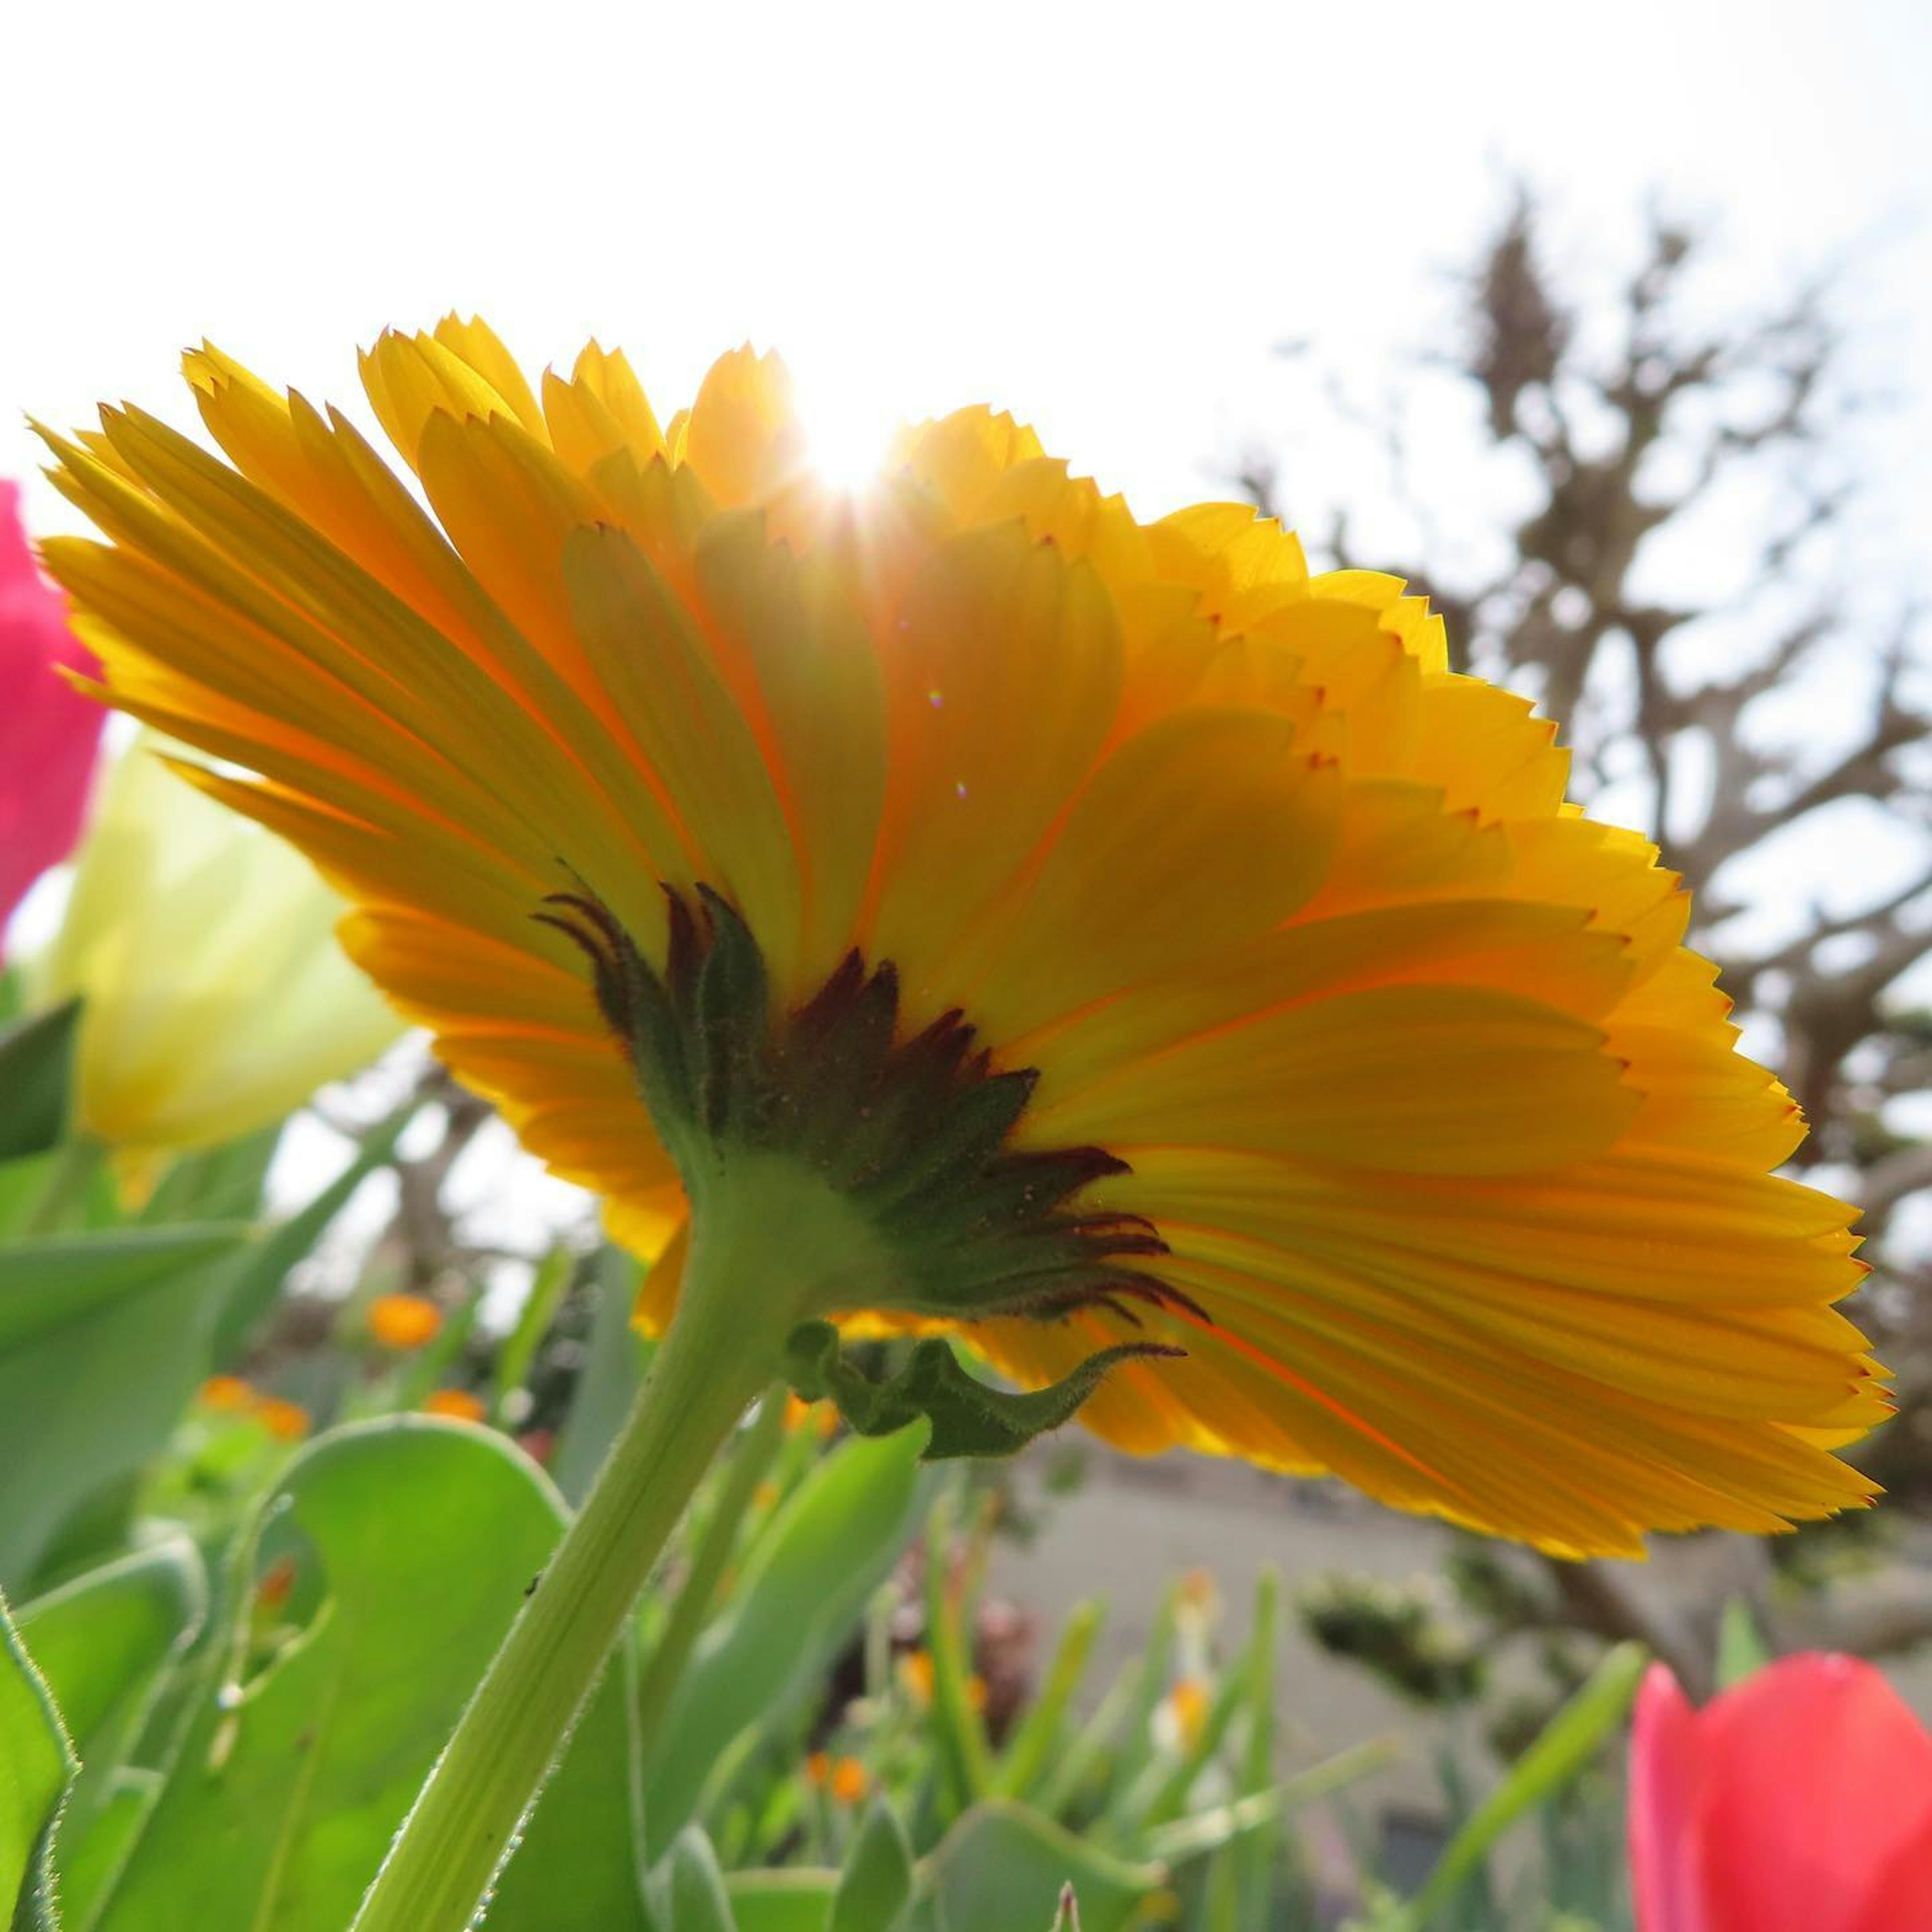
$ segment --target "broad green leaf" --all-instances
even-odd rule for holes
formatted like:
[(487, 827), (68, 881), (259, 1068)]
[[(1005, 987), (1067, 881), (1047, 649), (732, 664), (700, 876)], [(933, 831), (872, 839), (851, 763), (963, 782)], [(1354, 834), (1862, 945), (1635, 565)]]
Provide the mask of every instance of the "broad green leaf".
[(46, 1152), (64, 1137), (70, 1116), (69, 1096), (74, 1046), (82, 1004), (77, 997), (40, 1013), (13, 1022), (0, 1032), (0, 1162)]
[(1628, 1642), (1607, 1652), (1591, 1676), (1560, 1710), (1489, 1796), (1478, 1805), (1444, 1850), (1422, 1889), (1392, 1921), (1391, 1932), (1423, 1932), (1435, 1910), (1478, 1865), (1498, 1838), (1526, 1813), (1550, 1800), (1586, 1767), (1609, 1734), (1622, 1724), (1636, 1692), (1648, 1658), (1642, 1646)]
[(1096, 1352), (1060, 1381), (1036, 1391), (1016, 1394), (982, 1382), (962, 1366), (949, 1342), (934, 1336), (916, 1343), (900, 1372), (885, 1382), (875, 1382), (843, 1358), (838, 1330), (829, 1322), (802, 1323), (788, 1337), (784, 1371), (799, 1394), (808, 1400), (831, 1399), (850, 1426), (863, 1436), (891, 1435), (923, 1418), (932, 1424), (926, 1459), (1007, 1456), (1017, 1453), (1038, 1436), (1068, 1422), (1112, 1368), (1130, 1359), (1177, 1355), (1184, 1352), (1156, 1343), (1126, 1343)]
[(188, 1268), (232, 1254), (248, 1237), (249, 1228), (232, 1223), (153, 1227), (130, 1227), (89, 1234), (60, 1234), (0, 1246), (0, 1351), (10, 1351), (71, 1327), (98, 1311)]
[(27, 1652), (3, 1601), (0, 1601), (0, 1910), (10, 1910), (17, 1932), (56, 1932), (61, 1922), (54, 1906), (50, 1848), (62, 1798), (78, 1767), (57, 1708), (43, 1678)]
[(207, 1610), (207, 1580), (199, 1552), (184, 1538), (175, 1538), (93, 1570), (22, 1608), (19, 1624), (71, 1730), (83, 1767), (60, 1820), (54, 1854), (66, 1932), (86, 1932), (158, 1795), (162, 1767), (136, 1760), (140, 1738), (170, 1664), (196, 1636)]
[(725, 1885), (738, 1932), (826, 1932), (827, 1917), (841, 1876), (831, 1870), (801, 1867), (734, 1871), (726, 1875)]
[(1751, 1604), (1747, 1598), (1733, 1595), (1726, 1600), (1722, 1612), (1718, 1641), (1716, 1676), (1718, 1688), (1726, 1689), (1755, 1673), (1769, 1660), (1770, 1652), (1761, 1632)]
[[(180, 1923), (188, 1900), (196, 1932), (341, 1932), (418, 1788), (559, 1534), (562, 1512), (541, 1473), (499, 1437), (466, 1426), (408, 1416), (342, 1430), (320, 1439), (292, 1462), (240, 1548), (224, 1676), (193, 1714), (177, 1767), (100, 1921), (101, 1932), (146, 1932)], [(553, 1834), (541, 1802), (520, 1856), (548, 1865), (518, 1882), (543, 1898), (541, 1916), (506, 1901), (489, 1932), (627, 1932), (644, 1924), (637, 1892), (626, 1763), (575, 1761), (610, 1750), (611, 1726), (594, 1711), (574, 1741), (553, 1788), (598, 1822), (574, 1815)], [(258, 1579), (280, 1577), (296, 1632), (266, 1643)], [(616, 1676), (602, 1695), (621, 1695)]]
[(904, 1829), (893, 1808), (882, 1798), (875, 1798), (868, 1809), (848, 1852), (824, 1932), (891, 1932), (901, 1922), (911, 1895), (914, 1877), (912, 1852)]
[(1070, 1883), (1078, 1897), (1082, 1932), (1124, 1932), (1166, 1886), (1167, 1874), (1159, 1864), (1130, 1862), (1102, 1851), (1030, 1809), (1008, 1800), (994, 1799), (976, 1806), (958, 1821), (923, 1864), (919, 1900), (908, 1924), (909, 1932), (1022, 1932), (1027, 1928), (1052, 1926), (1064, 1887)]
[[(384, 1160), (409, 1115), (406, 1108), (378, 1130), (343, 1172), (289, 1219), (263, 1231), (227, 1223), (129, 1226), (17, 1242), (0, 1247), (0, 1588), (33, 1583), (57, 1547), (63, 1558), (88, 1556), (124, 1522), (132, 1476), (166, 1440), (200, 1382), (274, 1301), (289, 1269), (303, 1258), (367, 1174)], [(62, 1527), (86, 1508), (94, 1540), (62, 1536)]]
[(706, 1634), (667, 1712), (660, 1736), (645, 1739), (645, 1820), (649, 1844), (656, 1856), (698, 1810), (707, 1780), (742, 1733), (781, 1714), (818, 1687), (830, 1662), (848, 1640), (868, 1599), (902, 1551), (922, 1490), (917, 1463), (924, 1431), (915, 1429), (883, 1439), (851, 1438), (833, 1450), (787, 1500), (753, 1550), (730, 1603)]
[(124, 1483), (166, 1438), (210, 1364), (210, 1333), (226, 1264), (243, 1249), (247, 1229), (218, 1226), (123, 1228), (0, 1246), (0, 1587), (30, 1585), (70, 1516), (117, 1483)]

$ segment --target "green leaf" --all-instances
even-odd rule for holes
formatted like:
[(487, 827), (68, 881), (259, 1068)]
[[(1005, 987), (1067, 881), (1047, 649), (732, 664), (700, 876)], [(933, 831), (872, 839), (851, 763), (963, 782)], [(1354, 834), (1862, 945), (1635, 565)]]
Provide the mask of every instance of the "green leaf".
[[(1241, 1668), (1246, 1728), (1237, 1779), (1240, 1798), (1258, 1802), (1278, 1796), (1274, 1769), (1276, 1665), (1281, 1592), (1280, 1572), (1265, 1564), (1257, 1576), (1251, 1637)], [(1237, 1928), (1265, 1917), (1280, 1855), (1279, 1832), (1272, 1819), (1240, 1835), (1230, 1856), (1217, 1862), (1209, 1881), (1211, 1910), (1226, 1927)]]
[(0, 1600), (0, 1909), (11, 1909), (13, 1924), (23, 1932), (56, 1932), (61, 1922), (56, 1908), (50, 1849), (62, 1799), (78, 1766), (53, 1696), (22, 1642), (4, 1602)]
[(788, 1339), (784, 1370), (798, 1393), (807, 1400), (832, 1399), (849, 1425), (862, 1436), (890, 1435), (922, 1418), (932, 1424), (926, 1459), (1010, 1456), (1070, 1420), (1111, 1369), (1126, 1360), (1148, 1356), (1172, 1356), (1184, 1352), (1153, 1343), (1128, 1343), (1097, 1352), (1060, 1381), (1037, 1391), (1013, 1394), (980, 1382), (962, 1367), (948, 1341), (935, 1336), (917, 1342), (904, 1367), (888, 1382), (874, 1382), (842, 1356), (838, 1330), (828, 1322), (800, 1324)]
[(196, 1221), (251, 1220), (262, 1214), (267, 1174), (280, 1142), (285, 1122), (280, 1121), (240, 1138), (179, 1156), (169, 1164), (140, 1211), (139, 1220), (149, 1224)]
[[(124, 1523), (134, 1475), (166, 1440), (201, 1380), (246, 1335), (280, 1294), (284, 1281), (369, 1172), (383, 1161), (409, 1116), (407, 1108), (378, 1128), (343, 1172), (288, 1220), (265, 1230), (229, 1223), (128, 1226), (20, 1240), (0, 1246), (0, 1588), (30, 1585), (56, 1550), (64, 1559), (93, 1555)], [(90, 1536), (76, 1543), (62, 1530), (86, 1508)]]
[(1172, 1666), (1184, 1582), (1177, 1578), (1164, 1592), (1147, 1638), (1136, 1656), (1125, 1665), (1084, 1726), (1059, 1756), (1037, 1800), (1040, 1810), (1057, 1816), (1076, 1801), (1104, 1768), (1109, 1804), (1118, 1803), (1154, 1755), (1153, 1715), (1166, 1690)]
[(820, 1868), (792, 1867), (734, 1871), (726, 1876), (725, 1885), (738, 1932), (826, 1932), (826, 1919), (839, 1880), (839, 1874)]
[(1075, 1605), (1063, 1624), (1058, 1647), (1037, 1697), (1024, 1716), (994, 1773), (994, 1789), (1000, 1796), (1028, 1797), (1041, 1780), (1058, 1745), (1072, 1701), (1084, 1677), (1094, 1646), (1106, 1619), (1106, 1600), (1094, 1597)]
[[(541, 1473), (499, 1437), (469, 1426), (406, 1416), (343, 1430), (320, 1438), (292, 1462), (235, 1553), (237, 1583), (223, 1642), (227, 1665), (191, 1714), (176, 1774), (171, 1778), (100, 1922), (100, 1932), (153, 1932), (190, 1912), (196, 1932), (340, 1932), (560, 1532), (562, 1510)], [(632, 1932), (645, 1924), (634, 1874), (634, 1840), (622, 1726), (593, 1706), (530, 1826), (518, 1862), (530, 1862), (488, 1920), (490, 1932)], [(256, 1580), (291, 1574), (285, 1608), (264, 1612)], [(622, 1678), (613, 1675), (599, 1698), (622, 1700)], [(553, 1827), (549, 1814), (558, 1797), (572, 1815)]]
[(502, 1873), (485, 1918), (485, 1932), (645, 1932), (640, 1873), (642, 1822), (638, 1805), (638, 1735), (633, 1718), (635, 1661), (627, 1646), (593, 1697), (522, 1835), (519, 1850)]
[(920, 1900), (908, 1927), (910, 1932), (1024, 1932), (1024, 1928), (1052, 1926), (1064, 1887), (1071, 1884), (1078, 1898), (1082, 1932), (1124, 1932), (1166, 1884), (1167, 1872), (1158, 1864), (1131, 1862), (1106, 1853), (1024, 1806), (996, 1798), (976, 1806), (962, 1818), (924, 1862)]
[(578, 1253), (568, 1245), (561, 1244), (553, 1248), (538, 1264), (514, 1328), (498, 1349), (494, 1373), (494, 1395), (499, 1412), (507, 1397), (522, 1388), (538, 1348), (578, 1272)]
[(752, 1552), (733, 1598), (703, 1637), (670, 1703), (658, 1736), (646, 1740), (644, 1814), (650, 1845), (655, 1856), (698, 1811), (708, 1782), (742, 1735), (775, 1721), (821, 1686), (824, 1670), (849, 1640), (874, 1590), (890, 1571), (901, 1552), (922, 1492), (917, 1465), (922, 1432), (914, 1430), (883, 1440), (848, 1439), (820, 1461), (782, 1507)]
[(1422, 1889), (1393, 1919), (1389, 1932), (1423, 1932), (1434, 1911), (1452, 1895), (1504, 1832), (1528, 1812), (1551, 1799), (1586, 1766), (1609, 1734), (1621, 1724), (1635, 1695), (1648, 1656), (1642, 1645), (1628, 1642), (1608, 1651), (1588, 1679), (1561, 1708), (1534, 1743), (1520, 1756), (1502, 1783), (1474, 1810), (1444, 1850)]
[(1769, 1660), (1770, 1654), (1748, 1598), (1735, 1594), (1726, 1599), (1723, 1608), (1718, 1640), (1716, 1675), (1718, 1688), (1726, 1689), (1755, 1673)]
[(623, 1251), (608, 1245), (598, 1252), (591, 1268), (596, 1300), (587, 1360), (579, 1378), (550, 1468), (556, 1483), (573, 1504), (582, 1502), (640, 1385), (648, 1348), (632, 1321), (639, 1279), (638, 1264)]
[(73, 1061), (82, 1004), (77, 997), (45, 1012), (15, 1022), (0, 1033), (0, 1162), (44, 1153), (56, 1144), (67, 1131)]
[[(1227, 1804), (1209, 1808), (1150, 1831), (1138, 1843), (1145, 1856), (1172, 1865), (1233, 1845), (1239, 1848), (1272, 1840), (1274, 1827), (1294, 1810), (1334, 1794), (1402, 1760), (1405, 1750), (1400, 1738), (1384, 1736), (1354, 1745), (1266, 1790), (1258, 1790)], [(1244, 1928), (1255, 1920), (1237, 1916), (1234, 1922)]]
[(88, 1927), (159, 1795), (161, 1766), (136, 1762), (140, 1742), (170, 1668), (194, 1639), (207, 1612), (207, 1578), (199, 1552), (184, 1538), (176, 1538), (92, 1571), (23, 1608), (19, 1624), (71, 1730), (83, 1767), (60, 1820), (55, 1850), (63, 1918), (70, 1932)]
[(904, 1828), (893, 1809), (883, 1798), (874, 1797), (853, 1840), (825, 1927), (825, 1932), (890, 1932), (899, 1924), (911, 1896), (914, 1876), (911, 1849)]
[(663, 1922), (674, 1932), (736, 1932), (734, 1912), (715, 1852), (704, 1831), (693, 1826), (681, 1832), (673, 1845), (662, 1878)]
[(941, 1494), (928, 1518), (924, 1570), (924, 1591), (927, 1646), (932, 1670), (932, 1700), (926, 1730), (940, 1772), (938, 1801), (941, 1822), (949, 1822), (976, 1799), (992, 1795), (994, 1769), (985, 1724), (969, 1694), (971, 1644), (967, 1627), (970, 1613), (965, 1600), (976, 1566), (970, 1546), (967, 1562), (956, 1570), (951, 1552), (956, 1501), (954, 1494)]
[(209, 1365), (209, 1334), (227, 1262), (243, 1250), (249, 1231), (230, 1226), (124, 1228), (49, 1238), (0, 1246), (0, 1588), (31, 1584), (68, 1518), (94, 1497), (130, 1476), (166, 1438)]

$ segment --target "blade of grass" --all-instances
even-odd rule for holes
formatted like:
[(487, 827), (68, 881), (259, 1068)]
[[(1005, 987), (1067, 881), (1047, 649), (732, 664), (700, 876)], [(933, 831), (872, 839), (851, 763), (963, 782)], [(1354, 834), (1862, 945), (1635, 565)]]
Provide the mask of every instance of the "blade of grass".
[(1391, 1922), (1388, 1932), (1424, 1932), (1433, 1912), (1448, 1900), (1504, 1832), (1534, 1807), (1546, 1802), (1584, 1768), (1608, 1734), (1622, 1722), (1634, 1698), (1648, 1657), (1641, 1645), (1626, 1642), (1612, 1649), (1487, 1798), (1478, 1805), (1445, 1850), (1421, 1891)]
[(1022, 1721), (994, 1774), (992, 1788), (998, 1794), (1018, 1798), (1028, 1795), (1042, 1776), (1054, 1744), (1058, 1742), (1070, 1702), (1084, 1678), (1094, 1645), (1106, 1620), (1106, 1605), (1102, 1598), (1089, 1598), (1076, 1605), (1064, 1621), (1056, 1650), (1040, 1694)]

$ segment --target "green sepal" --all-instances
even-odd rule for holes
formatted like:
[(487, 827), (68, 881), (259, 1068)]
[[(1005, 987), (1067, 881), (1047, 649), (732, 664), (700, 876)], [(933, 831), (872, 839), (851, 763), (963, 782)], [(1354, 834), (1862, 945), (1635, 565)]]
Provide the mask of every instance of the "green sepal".
[(1060, 1382), (1028, 1394), (1004, 1391), (980, 1381), (962, 1366), (947, 1340), (934, 1336), (918, 1341), (904, 1367), (888, 1381), (875, 1382), (841, 1355), (838, 1332), (830, 1323), (811, 1321), (795, 1328), (788, 1341), (784, 1371), (794, 1388), (806, 1400), (832, 1400), (847, 1424), (861, 1436), (880, 1436), (893, 1433), (922, 1418), (930, 1420), (932, 1432), (922, 1460), (1010, 1456), (1071, 1419), (1111, 1370), (1127, 1359), (1180, 1356), (1185, 1351), (1154, 1342), (1130, 1342), (1098, 1351)]
[(0, 1028), (0, 1160), (12, 1160), (44, 1152), (57, 1144), (67, 1132), (74, 1052), (82, 1004), (77, 996), (55, 1007)]
[(770, 1033), (770, 992), (762, 952), (736, 910), (706, 886), (697, 889), (709, 918), (712, 939), (697, 970), (690, 1038), (698, 1061), (696, 1098), (698, 1124), (714, 1138), (732, 1131), (752, 1136), (761, 1126), (760, 1105), (765, 1100), (761, 1076)]

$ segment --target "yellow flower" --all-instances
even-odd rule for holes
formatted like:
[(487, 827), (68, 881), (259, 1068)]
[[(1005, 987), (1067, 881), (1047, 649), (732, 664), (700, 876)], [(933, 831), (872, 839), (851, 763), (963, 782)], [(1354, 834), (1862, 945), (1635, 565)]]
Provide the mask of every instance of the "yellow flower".
[(380, 1295), (370, 1304), (366, 1319), (372, 1336), (383, 1346), (400, 1352), (419, 1348), (434, 1339), (442, 1327), (442, 1315), (436, 1304), (422, 1294), (398, 1293)]
[(1772, 1529), (1868, 1500), (1872, 1486), (1832, 1456), (1884, 1410), (1861, 1335), (1831, 1306), (1859, 1277), (1842, 1204), (1774, 1177), (1803, 1127), (1778, 1083), (1738, 1054), (1710, 965), (1682, 947), (1688, 902), (1649, 844), (1565, 804), (1566, 758), (1522, 700), (1449, 669), (1441, 624), (1389, 578), (1308, 572), (1294, 538), (1239, 506), (1206, 505), (1143, 525), (1005, 417), (970, 409), (909, 433), (874, 490), (847, 500), (798, 473), (799, 436), (782, 367), (738, 352), (663, 429), (622, 358), (592, 347), (534, 390), (487, 328), (450, 319), (431, 336), (385, 335), (362, 363), (370, 401), (420, 484), (428, 512), (344, 418), (278, 394), (212, 349), (187, 358), (197, 403), (230, 464), (134, 409), (104, 411), (104, 437), (53, 443), (64, 487), (113, 540), (50, 544), (50, 564), (94, 624), (112, 701), (260, 777), (206, 770), (200, 784), (299, 844), (355, 905), (348, 950), (557, 1171), (606, 1195), (613, 1230), (657, 1264), (644, 1312), (662, 1324), (676, 1292), (686, 1194), (742, 1185), (796, 1240), (803, 1307), (855, 1323), (953, 1326), (1022, 1383), (1044, 1383), (1124, 1340), (1185, 1349), (1117, 1367), (1082, 1413), (1104, 1437), (1138, 1453), (1180, 1446), (1345, 1478), (1384, 1501), (1567, 1552), (1636, 1551), (1646, 1528)]
[(834, 1801), (844, 1805), (855, 1806), (862, 1802), (870, 1786), (868, 1774), (862, 1763), (851, 1756), (840, 1756), (832, 1766), (830, 1778), (830, 1790)]
[(169, 770), (152, 740), (137, 740), (112, 771), (82, 851), (64, 923), (37, 977), (37, 992), (49, 1003), (84, 995), (78, 1054), (77, 1124), (124, 1154), (154, 1154), (218, 1144), (268, 1125), (305, 1101), (320, 1084), (356, 1072), (399, 1036), (402, 1023), (342, 952), (330, 931), (344, 908), (303, 857), (280, 839), (219, 808)]

